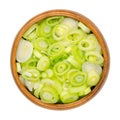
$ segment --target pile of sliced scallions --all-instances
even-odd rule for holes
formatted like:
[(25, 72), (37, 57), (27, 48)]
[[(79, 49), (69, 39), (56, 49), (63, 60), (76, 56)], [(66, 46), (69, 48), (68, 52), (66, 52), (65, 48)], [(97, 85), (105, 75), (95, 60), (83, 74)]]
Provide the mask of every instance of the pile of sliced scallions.
[(76, 20), (72, 18), (61, 16), (53, 16), (37, 22), (33, 25), (25, 32), (20, 41), (17, 49), (16, 56), (16, 65), (18, 74), (21, 81), (24, 85), (31, 93), (42, 101), (48, 103), (70, 103), (76, 101), (85, 96), (91, 92), (91, 88), (95, 86), (99, 81), (101, 77), (102, 69), (104, 61), (100, 44), (95, 36), (89, 28), (81, 22)]

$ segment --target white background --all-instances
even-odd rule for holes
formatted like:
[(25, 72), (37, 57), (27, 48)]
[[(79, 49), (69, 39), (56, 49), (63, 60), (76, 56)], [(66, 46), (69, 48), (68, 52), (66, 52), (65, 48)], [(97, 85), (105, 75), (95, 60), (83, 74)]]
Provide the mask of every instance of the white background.
[[(105, 119), (116, 120), (120, 120), (120, 75), (120, 51), (120, 15), (119, 13), (120, 9), (120, 5), (119, 0), (1, 0), (0, 3), (0, 120), (6, 120), (10, 119), (14, 120), (19, 119), (17, 120), (31, 119), (29, 120), (35, 119), (33, 120), (41, 119), (48, 120), (46, 119), (57, 120), (71, 120), (75, 119), (82, 120), (101, 120)], [(16, 85), (14, 81), (11, 73), (10, 64), (10, 57), (12, 45), (15, 37), (20, 28), (31, 18), (34, 16), (47, 10), (51, 10), (52, 9), (67, 9), (75, 11), (80, 13), (86, 16), (94, 22), (98, 26), (102, 33), (105, 38), (109, 48), (111, 59), (110, 67), (110, 71), (107, 79), (105, 84), (99, 93), (91, 100), (87, 103), (79, 107), (70, 110), (60, 111), (49, 110), (38, 106), (33, 103), (26, 98), (20, 91)]]

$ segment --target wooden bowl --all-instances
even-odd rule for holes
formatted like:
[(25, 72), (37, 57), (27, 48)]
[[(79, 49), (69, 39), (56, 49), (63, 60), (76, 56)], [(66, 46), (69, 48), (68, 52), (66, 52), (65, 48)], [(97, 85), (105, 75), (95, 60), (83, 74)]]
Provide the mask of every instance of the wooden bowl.
[[(42, 107), (50, 109), (58, 110), (62, 110), (74, 108), (80, 106), (85, 103), (87, 102), (95, 96), (102, 87), (106, 79), (108, 74), (110, 61), (108, 48), (105, 41), (103, 36), (95, 24), (90, 20), (81, 14), (73, 11), (65, 10), (52, 10), (39, 14), (28, 21), (20, 30), (15, 38), (12, 49), (11, 56), (11, 68), (12, 74), (16, 83), (18, 87), (25, 96), (30, 100), (36, 104)], [(103, 69), (102, 76), (99, 82), (90, 93), (86, 96), (75, 102), (66, 104), (50, 104), (44, 103), (39, 99), (32, 95), (21, 82), (19, 79), (18, 74), (16, 68), (16, 51), (20, 40), (22, 36), (29, 27), (35, 23), (47, 17), (54, 16), (58, 16), (56, 15), (61, 15), (63, 16), (70, 17), (79, 21), (80, 21), (90, 28), (93, 33), (94, 33), (98, 40), (102, 48), (103, 55), (104, 59), (104, 65)]]

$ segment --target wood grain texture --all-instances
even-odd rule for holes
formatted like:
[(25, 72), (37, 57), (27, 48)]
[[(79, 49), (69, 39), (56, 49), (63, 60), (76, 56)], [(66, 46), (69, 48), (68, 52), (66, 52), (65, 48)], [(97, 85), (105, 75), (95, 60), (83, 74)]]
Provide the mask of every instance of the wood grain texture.
[[(82, 105), (87, 102), (91, 99), (97, 94), (104, 84), (105, 82), (109, 71), (110, 61), (109, 51), (104, 38), (103, 36), (95, 24), (90, 20), (86, 17), (79, 13), (73, 11), (65, 10), (52, 10), (39, 14), (28, 21), (20, 30), (16, 36), (14, 41), (11, 53), (11, 69), (13, 77), (18, 87), (25, 96), (30, 100), (36, 104), (42, 107), (50, 109), (59, 110), (64, 110), (74, 108)], [(25, 31), (32, 25), (37, 22), (47, 17), (53, 16), (57, 16), (55, 15), (60, 15), (70, 17), (79, 21), (80, 21), (90, 28), (91, 30), (96, 36), (102, 48), (103, 55), (104, 59), (104, 65), (103, 69), (102, 76), (99, 82), (95, 87), (88, 95), (77, 101), (72, 103), (66, 104), (49, 104), (41, 102), (40, 99), (37, 98), (32, 95), (24, 86), (20, 81), (18, 77), (18, 76), (16, 68), (16, 51), (20, 40)]]

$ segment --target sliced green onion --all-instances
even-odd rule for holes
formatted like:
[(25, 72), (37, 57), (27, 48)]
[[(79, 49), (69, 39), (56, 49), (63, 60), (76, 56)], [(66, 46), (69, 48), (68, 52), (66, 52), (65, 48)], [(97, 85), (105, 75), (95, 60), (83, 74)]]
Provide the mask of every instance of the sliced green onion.
[(33, 51), (33, 47), (31, 43), (30, 42), (23, 39), (21, 39), (18, 46), (16, 56), (16, 60), (21, 63), (22, 63), (28, 60), (31, 56)]
[(80, 30), (76, 29), (78, 30), (71, 31), (70, 34), (69, 32), (66, 38), (67, 40), (73, 44), (77, 44), (80, 40), (84, 38), (86, 35), (83, 31), (79, 29)]
[(50, 17), (46, 19), (46, 24), (48, 24), (50, 26), (54, 26), (61, 23), (63, 21), (64, 17), (62, 16), (52, 16), (54, 17)]
[(26, 86), (28, 90), (32, 92), (34, 88), (34, 83), (27, 80), (24, 81), (25, 84), (24, 85)]
[(72, 47), (72, 55), (73, 55), (75, 60), (79, 63), (79, 66), (83, 63), (85, 62), (84, 52), (81, 50), (76, 46)]
[(75, 101), (79, 99), (79, 98), (78, 94), (74, 93), (70, 93), (67, 91), (63, 91), (60, 95), (60, 96), (62, 103), (70, 103)]
[(48, 103), (57, 103), (59, 100), (59, 96), (57, 92), (54, 88), (47, 86), (45, 87), (43, 87), (40, 91), (40, 95), (41, 101)]
[(99, 76), (98, 72), (94, 71), (90, 71), (88, 74), (87, 84), (90, 86), (94, 86), (98, 83), (100, 79), (100, 74)]
[(38, 59), (34, 58), (31, 58), (25, 62), (21, 64), (22, 66), (22, 70), (23, 68), (36, 67), (37, 65)]
[(38, 50), (34, 49), (33, 52), (33, 53), (35, 57), (40, 59), (42, 56), (42, 55)]
[(63, 39), (69, 31), (69, 29), (66, 25), (58, 24), (60, 25), (56, 25), (53, 30), (52, 34), (54, 39), (58, 41)]
[(79, 49), (84, 51), (88, 51), (92, 50), (96, 48), (96, 44), (95, 46), (96, 42), (97, 41), (92, 41), (91, 39), (91, 41), (87, 39), (84, 39), (80, 41), (78, 45), (78, 47)]
[(23, 75), (19, 75), (19, 78), (22, 84), (25, 85), (25, 81), (22, 76)]
[(31, 43), (33, 43), (33, 47), (36, 49), (40, 50), (44, 50), (48, 48), (48, 44), (46, 40), (45, 39), (45, 38), (40, 37), (38, 38)]
[(64, 18), (64, 19), (61, 24), (64, 25), (68, 26), (70, 30), (76, 30), (78, 26), (78, 21), (74, 19), (70, 18)]
[(85, 56), (85, 57), (88, 62), (91, 62), (97, 64), (102, 65), (104, 61), (103, 57), (100, 53), (92, 51), (90, 51), (86, 53)]
[(35, 97), (40, 98), (40, 94), (41, 88), (37, 88), (39, 89), (35, 89), (34, 92), (34, 96), (37, 96)]
[(42, 56), (38, 62), (37, 65), (37, 69), (41, 71), (44, 71), (48, 69), (50, 65), (50, 62), (48, 57), (46, 56)]
[(40, 77), (40, 73), (37, 69), (33, 68), (28, 68), (22, 72), (22, 77), (26, 80), (34, 82), (38, 81)]
[(73, 56), (69, 56), (67, 60), (70, 64), (71, 62), (71, 66), (72, 65), (76, 68), (80, 69), (81, 68), (81, 64), (78, 63), (78, 60), (77, 62)]
[(41, 80), (41, 84), (44, 86), (49, 86), (55, 88), (53, 89), (57, 89), (55, 90), (60, 94), (62, 91), (62, 86), (60, 82), (56, 79), (50, 79), (46, 78)]
[(90, 33), (91, 30), (84, 24), (81, 22), (79, 22), (78, 25), (84, 32), (89, 33)]
[(62, 54), (64, 49), (63, 48), (62, 44), (58, 42), (59, 43), (55, 43), (48, 48), (48, 55), (52, 57), (52, 58), (57, 57)]
[(49, 37), (50, 36), (52, 31), (52, 27), (46, 23), (46, 20), (43, 20), (43, 22), (42, 20), (38, 26), (37, 35), (41, 37)]
[(24, 33), (23, 38), (24, 38), (31, 41), (37, 38), (37, 34), (36, 33), (38, 29), (38, 24), (35, 24), (33, 25)]
[(35, 97), (40, 98), (40, 92), (43, 86), (40, 82), (40, 81), (34, 84), (34, 93), (33, 91), (34, 96), (37, 96)]
[(84, 92), (87, 87), (87, 85), (85, 83), (84, 85), (77, 87), (69, 87), (69, 92), (72, 93), (78, 93), (82, 95), (80, 96), (84, 95)]
[(18, 61), (16, 64), (18, 74), (19, 72), (20, 74), (22, 70), (21, 65)]
[(102, 67), (99, 65), (89, 62), (86, 62), (82, 64), (82, 71), (88, 72), (88, 73), (93, 70), (97, 71), (100, 76), (102, 72)]
[(69, 92), (72, 93), (76, 93), (77, 94), (81, 97), (82, 97), (88, 94), (89, 92), (90, 94), (91, 88), (90, 87), (85, 84), (79, 87), (69, 87)]
[(75, 69), (73, 69), (69, 71), (67, 75), (68, 79), (73, 86), (79, 86), (83, 85), (86, 81), (87, 77), (87, 73), (85, 72), (80, 71)]
[(95, 36), (94, 34), (91, 34), (87, 35), (87, 37), (81, 40), (78, 45), (78, 48), (84, 51), (86, 51), (95, 50), (95, 49), (100, 51), (100, 49), (101, 49), (96, 37)]
[(71, 66), (70, 65), (67, 61), (61, 61), (63, 62), (59, 62), (56, 64), (55, 65), (53, 69), (55, 74), (58, 75), (63, 75), (69, 71)]

